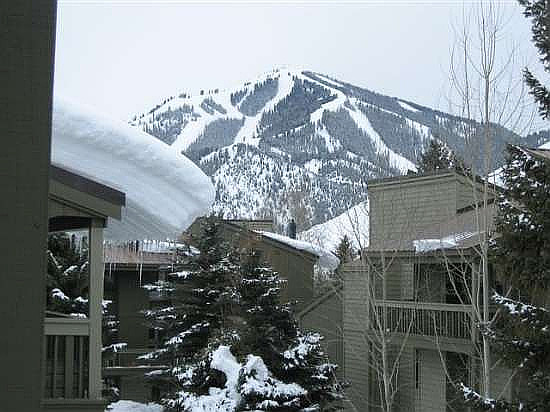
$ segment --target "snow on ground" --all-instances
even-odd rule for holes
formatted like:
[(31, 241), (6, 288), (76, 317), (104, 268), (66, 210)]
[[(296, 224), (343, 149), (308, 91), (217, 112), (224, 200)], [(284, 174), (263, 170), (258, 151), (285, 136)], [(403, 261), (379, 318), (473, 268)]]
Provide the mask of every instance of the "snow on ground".
[(397, 100), (397, 103), (404, 109), (413, 112), (419, 112), (421, 111), (404, 102), (399, 100)]
[(335, 251), (337, 247), (344, 235), (347, 235), (356, 250), (368, 246), (369, 236), (369, 210), (368, 201), (366, 201), (354, 206), (347, 211), (336, 217), (324, 223), (316, 225), (305, 231), (298, 234), (298, 239), (315, 244), (325, 250)]
[[(390, 164), (405, 173), (409, 170), (416, 171), (416, 165), (404, 157), (397, 154), (388, 148), (383, 140), (372, 126), (367, 116), (361, 110), (351, 110), (347, 109), (349, 114), (359, 128), (365, 132), (371, 139), (376, 149), (378, 154), (388, 154)], [(358, 99), (354, 99), (356, 103)]]
[(126, 205), (123, 209), (121, 221), (110, 220), (104, 236), (109, 240), (160, 239), (175, 238), (193, 222), (195, 218), (207, 212), (214, 199), (214, 188), (209, 178), (186, 157), (175, 152), (169, 146), (126, 124), (106, 117), (83, 105), (61, 98), (55, 98), (54, 103), (52, 137), (52, 163), (121, 191), (126, 194)]
[(433, 140), (435, 139), (429, 127), (418, 122), (407, 118), (404, 118), (408, 126), (415, 129), (421, 137), (425, 140), (430, 139), (428, 140)]
[(316, 76), (324, 81), (329, 84), (335, 87), (342, 87), (342, 84), (339, 83), (331, 79), (324, 75), (317, 73), (315, 73)]
[(318, 263), (321, 268), (330, 271), (332, 271), (336, 269), (340, 263), (338, 258), (329, 250), (323, 248), (316, 244), (301, 240), (293, 239), (289, 237), (271, 232), (259, 231), (264, 236), (288, 245), (299, 250), (302, 250), (313, 254), (319, 257)]
[(121, 400), (107, 406), (106, 412), (163, 412), (164, 408), (160, 405), (152, 403), (144, 404), (132, 401), (126, 400)]
[(317, 130), (317, 135), (325, 140), (325, 144), (329, 153), (334, 153), (336, 149), (337, 150), (341, 148), (341, 144), (339, 140), (331, 136), (324, 126), (322, 128), (318, 129)]
[(315, 174), (318, 174), (323, 165), (322, 161), (318, 159), (311, 159), (304, 164), (304, 168), (309, 171)]
[[(315, 110), (310, 116), (310, 122), (315, 123), (321, 121), (323, 113), (326, 111), (331, 111), (336, 112), (339, 108), (343, 107), (344, 104), (347, 98), (345, 94), (335, 89), (329, 89), (335, 92), (337, 96), (335, 99), (322, 105), (319, 109)], [(327, 88), (327, 86), (321, 83), (315, 82), (325, 88)], [(308, 81), (312, 81), (311, 79), (307, 78)]]
[[(277, 103), (278, 103), (287, 96), (291, 92), (293, 83), (292, 77), (287, 75), (287, 73), (280, 72), (278, 78), (278, 90), (274, 98), (269, 101), (256, 116), (250, 117), (245, 116), (245, 122), (235, 138), (234, 143), (245, 143), (258, 146), (260, 139), (254, 137), (259, 126), (263, 113), (267, 112), (273, 109)], [(261, 79), (256, 82), (259, 83)]]

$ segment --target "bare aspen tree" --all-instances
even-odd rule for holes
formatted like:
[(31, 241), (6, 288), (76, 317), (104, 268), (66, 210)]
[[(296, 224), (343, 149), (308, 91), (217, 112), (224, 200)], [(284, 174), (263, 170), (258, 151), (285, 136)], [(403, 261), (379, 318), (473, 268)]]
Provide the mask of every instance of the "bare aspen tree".
[[(479, 1), (468, 8), (464, 7), (461, 21), (455, 28), (456, 41), (451, 53), (449, 106), (452, 112), (464, 118), (462, 130), (466, 149), (466, 163), (472, 178), (472, 190), (474, 195), (477, 231), (479, 235), (479, 243), (474, 247), (480, 264), (471, 268), (480, 285), (472, 285), (481, 296), (480, 301), (473, 295), (471, 300), (476, 319), (481, 326), (490, 324), (491, 320), (489, 309), (489, 244), (491, 233), (491, 216), (487, 211), (494, 192), (491, 186), (491, 174), (495, 167), (493, 156), (494, 139), (499, 138), (496, 134), (503, 126), (521, 133), (530, 125), (534, 115), (531, 104), (527, 99), (521, 75), (518, 47), (511, 42), (511, 36), (506, 25), (508, 17), (504, 6), (500, 3)], [(482, 347), (480, 355), (481, 369), (481, 392), (484, 397), (490, 397), (491, 356), (487, 336), (481, 335)], [(482, 177), (482, 191), (477, 190), (476, 176)]]

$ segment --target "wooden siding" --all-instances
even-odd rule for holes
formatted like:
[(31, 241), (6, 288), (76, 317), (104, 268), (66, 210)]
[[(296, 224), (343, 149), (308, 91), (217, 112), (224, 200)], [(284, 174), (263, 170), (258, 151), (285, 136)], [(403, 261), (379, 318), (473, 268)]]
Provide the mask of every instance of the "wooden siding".
[(457, 199), (455, 175), (445, 175), (436, 178), (412, 180), (398, 184), (373, 186), (369, 191), (370, 209), (370, 249), (382, 249), (395, 248), (400, 249), (411, 248), (411, 241), (420, 238), (438, 238), (441, 234), (437, 223), (442, 222), (452, 217), (456, 212)]
[(345, 280), (343, 292), (344, 300), (344, 313), (343, 326), (344, 330), (361, 331), (365, 329), (367, 320), (368, 308), (366, 304), (367, 297), (366, 278), (366, 274), (364, 271), (364, 267), (353, 262), (349, 265), (345, 266), (343, 274)]
[(415, 379), (415, 349), (411, 347), (405, 347), (402, 352), (399, 359), (399, 369), (396, 402), (396, 410), (407, 412), (411, 412), (415, 411), (414, 405), (415, 405), (416, 394)]
[(368, 411), (369, 374), (371, 373), (368, 363), (368, 358), (369, 354), (367, 342), (365, 338), (365, 334), (360, 332), (344, 331), (344, 362), (345, 380), (352, 384), (346, 391), (346, 410), (361, 412)]
[(300, 322), (301, 327), (309, 331), (320, 333), (324, 337), (323, 346), (331, 362), (338, 365), (337, 374), (339, 378), (343, 377), (343, 332), (342, 328), (343, 320), (343, 298), (341, 290), (329, 291), (327, 298), (322, 297), (317, 304), (301, 317)]
[(423, 412), (441, 412), (446, 410), (446, 378), (439, 354), (436, 350), (418, 350), (419, 357), (419, 375), (420, 391), (418, 400), (419, 404), (417, 410)]
[(46, 262), (48, 178), (50, 158), (51, 112), (52, 107), (54, 50), (55, 42), (56, 2), (52, 0), (40, 0), (0, 1), (1, 53), (0, 97), (2, 117), (0, 124), (0, 138), (3, 143), (0, 155), (0, 186), (3, 192), (0, 207), (2, 258), (2, 274), (0, 278), (0, 310), (5, 328), (1, 335), (0, 403), (2, 411), (40, 411), (42, 352)]
[[(129, 348), (146, 348), (149, 344), (149, 333), (148, 329), (144, 324), (144, 318), (141, 311), (145, 309), (149, 309), (149, 297), (147, 291), (140, 286), (139, 270), (134, 271), (115, 271), (114, 276), (116, 283), (116, 303), (118, 311), (119, 329), (119, 341), (127, 343)], [(155, 281), (157, 272), (142, 272), (142, 284), (147, 283), (147, 280)]]

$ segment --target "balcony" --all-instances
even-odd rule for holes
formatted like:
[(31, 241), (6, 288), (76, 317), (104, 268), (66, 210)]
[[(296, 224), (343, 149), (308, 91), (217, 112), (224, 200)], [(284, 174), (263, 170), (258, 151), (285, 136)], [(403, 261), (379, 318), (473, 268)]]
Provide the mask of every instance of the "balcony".
[(138, 358), (142, 355), (148, 353), (153, 349), (126, 349), (113, 354), (112, 358), (103, 362), (103, 376), (108, 377), (138, 375), (142, 376), (149, 371), (161, 369), (166, 367), (154, 361), (147, 361), (146, 363)]
[(63, 410), (78, 410), (103, 411), (106, 404), (102, 399), (89, 399), (90, 387), (89, 371), (90, 367), (89, 339), (90, 333), (90, 319), (81, 319), (64, 316), (52, 317), (50, 312), (44, 321), (44, 353), (42, 406), (46, 410), (52, 411)]
[(45, 318), (45, 341), (44, 356), (45, 362), (44, 375), (44, 386), (43, 399), (57, 398), (81, 399), (88, 398), (89, 340), (89, 321), (85, 319), (61, 318)]
[(419, 302), (397, 301), (381, 301), (376, 303), (376, 309), (377, 317), (372, 319), (373, 322), (383, 322), (385, 317), (385, 328), (393, 333), (417, 335), (438, 338), (446, 338), (471, 340), (474, 326), (474, 313), (471, 306), (465, 305)]

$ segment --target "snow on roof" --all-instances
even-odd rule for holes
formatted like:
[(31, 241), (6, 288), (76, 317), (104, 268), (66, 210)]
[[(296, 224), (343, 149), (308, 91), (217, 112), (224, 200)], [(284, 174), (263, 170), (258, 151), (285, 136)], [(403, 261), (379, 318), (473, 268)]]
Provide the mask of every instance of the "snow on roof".
[(175, 238), (193, 222), (195, 218), (206, 213), (214, 199), (214, 188), (209, 178), (186, 157), (175, 152), (167, 145), (149, 135), (122, 122), (108, 118), (81, 104), (56, 97), (53, 110), (52, 147), (52, 163), (119, 190), (126, 194), (126, 206), (122, 211), (121, 222), (110, 220), (105, 232), (106, 239), (112, 240), (157, 239)]
[(308, 252), (319, 257), (318, 264), (324, 269), (332, 271), (338, 268), (340, 262), (338, 257), (337, 257), (330, 251), (314, 244), (304, 241), (295, 239), (282, 235), (270, 232), (259, 231), (263, 236), (288, 245), (296, 249)]
[(451, 235), (438, 239), (425, 239), (413, 240), (413, 245), (416, 253), (424, 253), (432, 251), (455, 248), (459, 246), (461, 242), (470, 238), (474, 236), (479, 233), (469, 232), (464, 232)]

